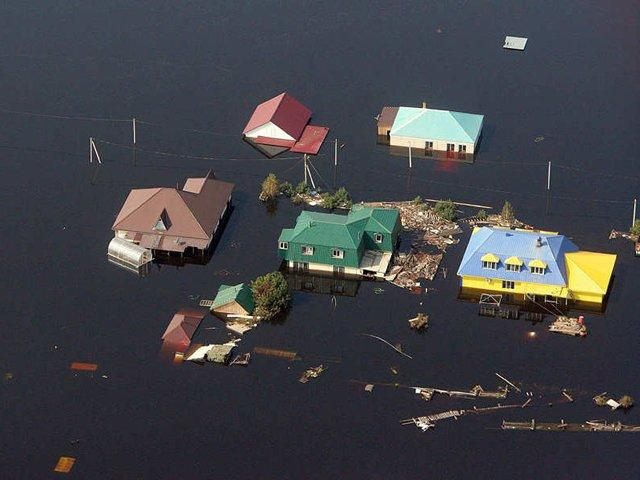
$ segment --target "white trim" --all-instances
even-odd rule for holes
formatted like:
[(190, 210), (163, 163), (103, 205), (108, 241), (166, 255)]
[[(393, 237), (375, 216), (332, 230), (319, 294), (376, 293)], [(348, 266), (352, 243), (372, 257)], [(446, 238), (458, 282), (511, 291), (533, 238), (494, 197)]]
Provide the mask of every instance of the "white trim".
[(279, 249), (282, 250), (288, 250), (288, 242), (284, 241), (280, 241), (282, 242), (279, 242)]

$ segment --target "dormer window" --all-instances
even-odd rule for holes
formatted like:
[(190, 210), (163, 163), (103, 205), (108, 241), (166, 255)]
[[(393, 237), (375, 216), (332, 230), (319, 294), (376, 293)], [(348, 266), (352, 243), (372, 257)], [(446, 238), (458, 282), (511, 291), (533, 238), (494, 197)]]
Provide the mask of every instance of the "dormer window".
[(344, 251), (340, 249), (335, 248), (333, 249), (332, 250), (332, 258), (342, 259), (344, 256)]
[(308, 246), (302, 246), (302, 255), (311, 256), (314, 254), (314, 247)]
[(524, 262), (517, 257), (513, 256), (508, 258), (505, 261), (505, 268), (507, 271), (516, 272), (520, 272), (523, 264), (523, 263)]
[(529, 268), (532, 274), (540, 275), (544, 275), (547, 267), (547, 265), (544, 261), (537, 259), (533, 259), (535, 260), (530, 261), (528, 265)]
[(384, 238), (383, 234), (379, 233), (375, 233), (374, 238), (375, 242), (378, 243), (382, 243), (384, 239)]
[(481, 259), (482, 263), (482, 268), (487, 269), (497, 270), (500, 259), (495, 255), (491, 253), (486, 253), (488, 254), (483, 255)]
[(171, 224), (170, 223), (168, 215), (166, 209), (163, 209), (152, 230), (164, 232), (168, 230), (169, 229)]
[(288, 242), (282, 241), (283, 242), (279, 242), (279, 248), (282, 250), (288, 250)]

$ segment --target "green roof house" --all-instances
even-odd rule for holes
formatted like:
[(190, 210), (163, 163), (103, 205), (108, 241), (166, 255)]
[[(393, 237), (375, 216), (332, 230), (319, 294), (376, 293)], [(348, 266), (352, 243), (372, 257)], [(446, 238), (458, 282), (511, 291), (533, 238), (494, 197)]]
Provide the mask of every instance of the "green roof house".
[(221, 285), (211, 307), (211, 311), (217, 315), (225, 318), (231, 315), (240, 315), (247, 316), (251, 315), (255, 307), (255, 305), (252, 291), (249, 285), (243, 283), (236, 285)]
[(355, 205), (347, 215), (321, 213), (304, 211), (298, 216), (295, 227), (291, 229), (283, 229), (279, 238), (279, 254), (289, 268), (298, 271), (307, 271), (330, 272), (358, 276), (384, 277), (396, 245), (401, 227), (399, 211), (395, 209), (373, 208)]
[(387, 137), (391, 146), (410, 147), (417, 150), (454, 152), (474, 154), (480, 137), (484, 119), (482, 115), (426, 108), (426, 103), (422, 108), (416, 107), (384, 107), (378, 118), (378, 135)]

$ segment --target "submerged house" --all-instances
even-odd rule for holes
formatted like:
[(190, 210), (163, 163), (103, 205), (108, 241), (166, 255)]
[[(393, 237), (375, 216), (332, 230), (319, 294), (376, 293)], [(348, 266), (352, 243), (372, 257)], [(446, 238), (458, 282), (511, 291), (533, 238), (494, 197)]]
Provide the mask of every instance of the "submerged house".
[(176, 313), (173, 317), (162, 336), (163, 344), (163, 348), (184, 353), (189, 347), (193, 336), (207, 312), (205, 311), (189, 308), (183, 308)]
[(288, 268), (298, 271), (308, 271), (329, 272), (357, 276), (384, 277), (397, 243), (401, 225), (399, 211), (395, 209), (373, 208), (355, 205), (347, 215), (322, 213), (303, 211), (298, 217), (294, 228), (282, 230), (278, 243), (279, 253)]
[(604, 301), (610, 286), (617, 255), (582, 251), (565, 236), (554, 233), (487, 227), (476, 227), (473, 231), (457, 273), (461, 278), (462, 288), (480, 293), (499, 293), (510, 295), (515, 300), (568, 304), (577, 303), (601, 305)]
[(242, 283), (237, 285), (221, 285), (215, 298), (211, 306), (211, 311), (218, 316), (225, 318), (231, 316), (251, 316), (255, 308), (255, 304), (252, 290), (248, 284)]
[(285, 92), (258, 105), (250, 118), (243, 131), (243, 138), (268, 156), (272, 157), (287, 150), (298, 153), (313, 155), (317, 154), (329, 131), (328, 127), (309, 125), (312, 113), (309, 109), (288, 93)]
[(218, 180), (211, 171), (205, 177), (187, 179), (182, 189), (162, 187), (158, 188), (135, 189), (130, 192), (115, 220), (112, 228), (116, 237), (149, 250), (155, 253), (203, 254), (209, 249), (230, 205), (234, 184)]
[(384, 107), (378, 117), (378, 137), (386, 140), (390, 146), (406, 147), (427, 152), (438, 151), (453, 153), (474, 154), (480, 138), (484, 119), (483, 115), (474, 114), (427, 108), (424, 102), (422, 108), (416, 107)]

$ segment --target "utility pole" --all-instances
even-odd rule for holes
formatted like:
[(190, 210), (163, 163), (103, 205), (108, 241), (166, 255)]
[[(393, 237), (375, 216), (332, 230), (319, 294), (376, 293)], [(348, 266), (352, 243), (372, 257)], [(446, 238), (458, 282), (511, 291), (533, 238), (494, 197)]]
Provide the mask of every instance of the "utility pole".
[(631, 227), (633, 228), (634, 225), (636, 220), (636, 215), (637, 199), (634, 199), (633, 206), (633, 217)]
[(132, 120), (132, 127), (133, 143), (134, 147), (136, 144), (137, 137), (136, 134), (136, 120), (134, 117)]
[(95, 152), (96, 159), (98, 164), (102, 164), (101, 159), (96, 147), (93, 137), (90, 137), (90, 141), (89, 145), (90, 151), (90, 163), (93, 163), (93, 156)]
[(550, 190), (551, 178), (551, 161), (548, 161), (548, 167), (547, 184), (547, 188), (548, 192)]
[(308, 182), (307, 175), (308, 170), (307, 163), (307, 154), (304, 154), (304, 182), (306, 186)]
[(409, 144), (409, 167), (411, 170), (412, 166), (412, 147), (410, 142)]
[(334, 166), (337, 166), (338, 162), (338, 140), (336, 137), (334, 144)]

